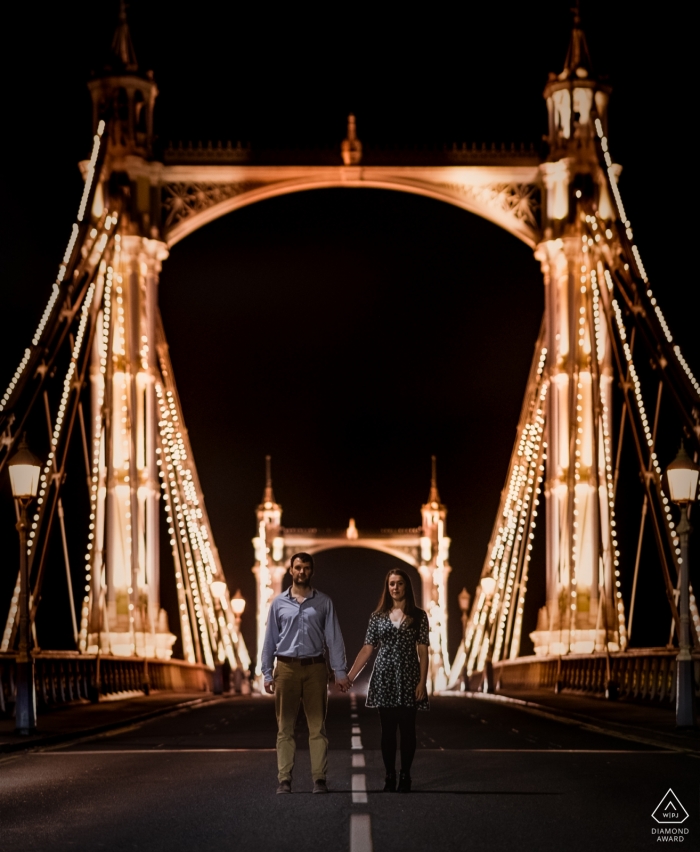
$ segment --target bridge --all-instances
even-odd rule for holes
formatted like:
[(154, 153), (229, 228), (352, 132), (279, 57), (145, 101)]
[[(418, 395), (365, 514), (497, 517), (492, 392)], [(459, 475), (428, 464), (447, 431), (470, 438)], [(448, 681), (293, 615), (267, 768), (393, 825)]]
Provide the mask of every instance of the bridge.
[[(661, 292), (649, 279), (621, 193), (608, 125), (609, 86), (596, 76), (577, 13), (564, 65), (544, 87), (547, 118), (546, 152), (534, 147), (464, 145), (420, 150), (377, 151), (363, 146), (354, 115), (348, 116), (346, 134), (332, 151), (270, 149), (238, 144), (158, 146), (154, 130), (156, 80), (139, 66), (123, 4), (109, 59), (89, 83), (93, 137), (90, 157), (81, 164), (84, 187), (49, 297), (0, 397), (0, 475), (36, 465), (34, 490), (13, 493), (21, 553), (0, 636), (0, 711), (28, 740), (0, 742), (8, 753), (19, 753), (16, 743), (68, 744), (61, 753), (84, 760), (103, 752), (71, 743), (129, 723), (149, 736), (168, 738), (169, 713), (177, 709), (215, 730), (213, 751), (237, 753), (257, 739), (255, 719), (270, 710), (260, 692), (260, 654), (270, 602), (281, 592), (291, 553), (357, 547), (384, 552), (414, 568), (420, 579), (420, 601), (430, 618), (429, 688), (439, 720), (421, 734), (425, 749), (508, 753), (506, 727), (540, 748), (552, 736), (566, 753), (613, 755), (625, 773), (632, 753), (672, 754), (682, 778), (690, 777), (686, 755), (697, 751), (695, 702), (700, 690), (700, 620), (688, 555), (689, 515), (697, 493), (697, 463), (700, 450), (700, 382), (663, 313)], [(463, 629), (458, 647), (450, 650), (447, 632), (450, 566), (447, 508), (440, 499), (435, 457), (426, 501), (403, 529), (364, 530), (351, 519), (344, 530), (286, 528), (273, 489), (270, 457), (253, 540), (256, 643), (249, 651), (241, 631), (242, 601), (234, 572), (222, 564), (201, 485), (158, 303), (158, 278), (173, 246), (202, 227), (238, 209), (283, 195), (330, 188), (375, 188), (429, 197), (481, 216), (531, 248), (542, 269), (545, 305), (499, 505), (477, 587), (463, 597)], [(670, 639), (667, 647), (631, 648), (639, 567), (648, 526), (666, 595), (653, 616), (669, 621)], [(644, 492), (636, 553), (621, 553), (616, 518), (623, 442), (631, 443)], [(59, 652), (38, 649), (36, 622), (53, 603), (42, 594), (47, 572), (65, 572), (74, 645)], [(523, 624), (535, 535), (545, 538), (546, 592), (531, 639), (534, 655), (522, 656)], [(365, 749), (376, 749), (377, 731), (360, 697), (331, 701), (331, 730), (353, 743), (367, 730)], [(65, 483), (68, 463), (76, 454), (84, 466), (87, 486), (79, 516), (69, 520), (82, 529), (82, 554), (66, 531)], [(677, 462), (695, 484), (679, 499), (656, 444), (662, 419), (689, 453)], [(174, 572), (177, 612), (162, 607), (161, 572)], [(126, 732), (114, 740), (113, 755), (137, 753), (145, 743)], [(364, 773), (352, 778), (352, 802), (367, 803)], [(499, 729), (490, 747), (480, 747), (474, 734), (482, 725)], [(351, 745), (352, 767), (370, 766), (372, 757)], [(58, 704), (80, 721), (73, 728), (56, 722)], [(634, 573), (631, 598), (622, 595), (622, 571)], [(262, 784), (248, 755), (240, 771)], [(353, 830), (366, 841), (369, 821), (358, 820)], [(541, 778), (558, 778), (559, 771), (540, 765)], [(254, 745), (265, 761), (274, 742)], [(179, 743), (190, 735), (173, 721)], [(227, 732), (224, 705), (236, 721)], [(120, 772), (139, 772), (128, 760)]]

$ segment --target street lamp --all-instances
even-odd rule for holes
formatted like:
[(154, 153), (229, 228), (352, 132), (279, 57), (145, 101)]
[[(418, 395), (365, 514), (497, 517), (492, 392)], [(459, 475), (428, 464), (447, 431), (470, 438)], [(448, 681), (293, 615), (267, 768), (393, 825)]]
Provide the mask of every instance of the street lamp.
[(223, 608), (226, 608), (226, 604), (225, 597), (227, 587), (225, 582), (219, 580), (211, 582), (210, 587), (212, 592), (221, 602)]
[(241, 618), (246, 606), (246, 602), (241, 593), (239, 588), (231, 599), (231, 608), (235, 617), (236, 628), (239, 627)]
[(696, 723), (693, 678), (693, 663), (690, 650), (689, 583), (688, 539), (692, 529), (688, 520), (688, 511), (691, 503), (696, 501), (700, 469), (687, 454), (682, 444), (677, 456), (667, 469), (667, 479), (671, 500), (680, 506), (680, 521), (677, 528), (680, 541), (680, 614), (679, 653), (677, 657), (676, 727), (694, 727)]
[(464, 586), (458, 596), (458, 600), (460, 608), (463, 628), (463, 633), (465, 633), (468, 620), (468, 612), (471, 596)]
[(16, 731), (22, 735), (32, 734), (36, 728), (36, 700), (33, 659), (31, 652), (29, 607), (29, 579), (27, 555), (27, 509), (32, 500), (36, 497), (41, 469), (41, 463), (29, 450), (25, 437), (23, 437), (18, 449), (8, 465), (13, 496), (19, 505), (20, 517), (16, 527), (19, 533), (20, 543), (20, 598), (19, 645), (17, 661), (16, 704)]

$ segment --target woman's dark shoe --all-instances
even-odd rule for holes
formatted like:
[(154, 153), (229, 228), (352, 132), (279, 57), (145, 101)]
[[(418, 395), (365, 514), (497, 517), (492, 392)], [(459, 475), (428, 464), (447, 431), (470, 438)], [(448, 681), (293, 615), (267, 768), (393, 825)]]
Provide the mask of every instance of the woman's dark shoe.
[(396, 772), (392, 771), (387, 773), (385, 777), (385, 784), (383, 790), (385, 792), (396, 792), (397, 783), (396, 776)]
[(399, 775), (398, 788), (398, 793), (411, 793), (411, 779), (410, 775), (407, 771), (401, 770)]

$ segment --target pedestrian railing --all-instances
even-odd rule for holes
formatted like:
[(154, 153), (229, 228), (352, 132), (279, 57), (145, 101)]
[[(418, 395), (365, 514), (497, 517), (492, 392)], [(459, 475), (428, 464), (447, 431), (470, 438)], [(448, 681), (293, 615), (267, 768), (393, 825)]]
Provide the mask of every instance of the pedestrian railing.
[[(37, 702), (40, 706), (51, 706), (82, 700), (99, 701), (100, 697), (114, 696), (125, 693), (158, 691), (197, 692), (213, 691), (214, 672), (203, 665), (193, 664), (178, 660), (147, 660), (142, 658), (84, 655), (61, 652), (42, 652), (34, 655)], [(8, 654), (0, 654), (0, 713), (10, 713), (15, 702), (16, 679), (15, 656)]]
[[(517, 658), (492, 664), (491, 670), (472, 674), (467, 684), (470, 689), (504, 692), (546, 689), (554, 691), (565, 691), (600, 696), (612, 693), (621, 700), (671, 705), (676, 701), (676, 649), (636, 649), (613, 654), (608, 657), (603, 653), (580, 655)], [(695, 692), (700, 698), (700, 655), (693, 654)]]

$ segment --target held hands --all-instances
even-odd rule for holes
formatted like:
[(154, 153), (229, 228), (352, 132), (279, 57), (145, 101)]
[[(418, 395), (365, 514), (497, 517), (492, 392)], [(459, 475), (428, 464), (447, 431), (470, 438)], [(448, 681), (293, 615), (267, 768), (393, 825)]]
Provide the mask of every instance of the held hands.
[(352, 685), (351, 681), (347, 676), (341, 680), (336, 680), (336, 684), (339, 689), (343, 694), (349, 691)]
[(427, 694), (426, 688), (426, 684), (422, 682), (418, 682), (420, 683), (416, 686), (415, 693), (416, 701), (421, 701), (425, 699)]

